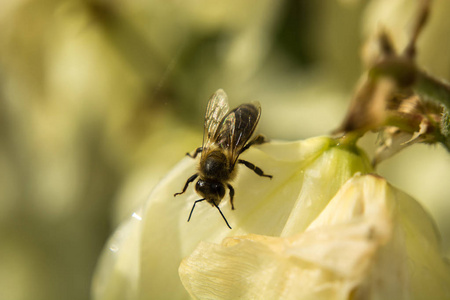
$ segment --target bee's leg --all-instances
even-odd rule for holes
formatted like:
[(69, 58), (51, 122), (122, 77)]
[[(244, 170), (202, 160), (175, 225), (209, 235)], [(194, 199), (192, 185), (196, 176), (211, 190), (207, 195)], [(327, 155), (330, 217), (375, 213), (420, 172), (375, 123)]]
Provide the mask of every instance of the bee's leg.
[(201, 147), (200, 147), (196, 149), (193, 155), (192, 156), (189, 152), (187, 153), (186, 154), (186, 155), (192, 158), (196, 158), (197, 155), (202, 152), (203, 148)]
[(183, 189), (182, 192), (178, 193), (176, 193), (175, 192), (174, 197), (178, 195), (183, 194), (186, 190), (189, 184), (195, 180), (198, 176), (198, 174), (195, 174), (193, 175), (187, 180)]
[(261, 135), (256, 136), (253, 140), (249, 142), (241, 149), (240, 153), (244, 152), (245, 151), (251, 147), (253, 145), (257, 145), (262, 144), (266, 142), (267, 142), (264, 136), (260, 134)]
[(260, 168), (249, 162), (241, 159), (240, 160), (239, 158), (238, 163), (243, 164), (250, 169), (254, 171), (257, 175), (267, 177), (271, 179), (274, 176), (265, 174), (264, 173)]
[(234, 194), (235, 192), (233, 187), (229, 184), (227, 184), (227, 185), (229, 189), (230, 202), (232, 210), (234, 210)]

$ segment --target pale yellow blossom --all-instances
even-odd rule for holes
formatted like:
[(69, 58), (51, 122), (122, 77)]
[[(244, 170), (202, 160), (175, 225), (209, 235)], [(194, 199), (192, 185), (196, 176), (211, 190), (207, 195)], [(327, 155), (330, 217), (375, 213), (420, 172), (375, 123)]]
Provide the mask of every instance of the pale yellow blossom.
[[(145, 205), (118, 229), (105, 248), (93, 282), (93, 299), (188, 299), (192, 297), (200, 299), (293, 299), (306, 298), (343, 299), (347, 296), (384, 295), (422, 295), (432, 292), (440, 296), (446, 292), (443, 283), (449, 283), (449, 270), (440, 253), (439, 242), (432, 220), (413, 199), (389, 186), (385, 180), (373, 175), (363, 175), (373, 172), (369, 161), (363, 152), (353, 145), (326, 137), (320, 137), (296, 142), (271, 142), (251, 149), (241, 156), (273, 176), (272, 180), (258, 176), (240, 165), (235, 182), (235, 211), (231, 210), (227, 195), (219, 206), (233, 229), (229, 229), (216, 209), (205, 203), (198, 203), (189, 224), (187, 218), (194, 201), (200, 198), (191, 185), (184, 195), (174, 198), (173, 193), (179, 192), (188, 177), (195, 173), (197, 161), (186, 157), (154, 188)], [(423, 281), (421, 286), (415, 283)]]

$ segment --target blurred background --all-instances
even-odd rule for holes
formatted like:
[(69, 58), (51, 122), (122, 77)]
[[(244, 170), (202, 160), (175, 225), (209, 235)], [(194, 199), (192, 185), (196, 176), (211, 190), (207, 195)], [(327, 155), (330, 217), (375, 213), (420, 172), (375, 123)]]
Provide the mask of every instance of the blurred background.
[[(88, 299), (92, 274), (99, 254), (110, 233), (144, 201), (154, 185), (187, 152), (199, 146), (202, 140), (204, 113), (209, 96), (221, 87), (227, 92), (231, 106), (250, 101), (260, 101), (263, 109), (259, 130), (271, 139), (294, 140), (327, 134), (340, 124), (362, 70), (360, 55), (364, 41), (380, 28), (387, 28), (399, 49), (404, 45), (418, 4), (415, 0), (338, 1), (274, 0), (217, 1), (197, 0), (174, 1), (160, 0), (107, 1), (99, 0), (3, 0), (0, 4), (0, 299)], [(418, 199), (434, 217), (441, 232), (445, 253), (450, 254), (450, 223), (447, 216), (450, 211), (450, 157), (441, 146), (414, 145), (379, 166), (378, 171), (395, 185)], [(430, 21), (419, 40), (418, 61), (429, 73), (450, 80), (450, 1), (436, 1), (433, 6)], [(372, 154), (377, 136), (367, 136), (360, 145)]]

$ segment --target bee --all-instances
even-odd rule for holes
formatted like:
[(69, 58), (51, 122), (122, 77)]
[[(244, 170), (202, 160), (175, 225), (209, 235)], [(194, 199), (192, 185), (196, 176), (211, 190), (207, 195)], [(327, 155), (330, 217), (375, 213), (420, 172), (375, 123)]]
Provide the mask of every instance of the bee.
[(239, 156), (253, 145), (257, 144), (261, 144), (265, 142), (264, 136), (258, 135), (251, 139), (258, 123), (261, 113), (261, 109), (259, 103), (250, 103), (241, 105), (229, 112), (229, 107), (226, 94), (221, 88), (213, 94), (209, 100), (205, 116), (203, 141), (202, 146), (196, 149), (193, 154), (187, 153), (187, 155), (194, 159), (201, 153), (197, 173), (188, 178), (181, 192), (173, 194), (176, 196), (184, 193), (190, 184), (198, 178), (195, 186), (195, 190), (202, 198), (194, 202), (187, 221), (189, 222), (196, 204), (205, 200), (219, 211), (227, 226), (232, 229), (219, 207), (219, 205), (225, 195), (227, 186), (229, 193), (229, 197), (232, 210), (234, 210), (234, 203), (233, 203), (235, 191), (233, 187), (229, 182), (233, 180), (236, 176), (236, 163), (241, 164), (252, 170), (258, 175), (272, 179), (272, 176), (265, 174), (260, 168), (245, 160), (239, 159)]

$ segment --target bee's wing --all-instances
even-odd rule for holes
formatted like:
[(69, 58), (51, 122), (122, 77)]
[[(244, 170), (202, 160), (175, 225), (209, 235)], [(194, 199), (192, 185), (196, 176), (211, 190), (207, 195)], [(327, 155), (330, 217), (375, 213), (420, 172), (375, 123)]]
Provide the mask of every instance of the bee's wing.
[(226, 93), (221, 89), (219, 89), (210, 97), (207, 108), (205, 116), (203, 144), (202, 146), (204, 150), (208, 148), (211, 144), (215, 142), (215, 138), (217, 130), (227, 112), (228, 112), (229, 108), (227, 97)]
[(233, 166), (234, 165), (242, 149), (253, 135), (260, 118), (261, 111), (260, 104), (257, 102), (247, 104), (243, 104), (238, 107), (225, 116), (218, 129), (214, 138), (217, 145), (224, 149)]

